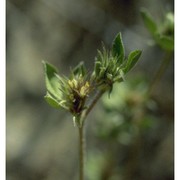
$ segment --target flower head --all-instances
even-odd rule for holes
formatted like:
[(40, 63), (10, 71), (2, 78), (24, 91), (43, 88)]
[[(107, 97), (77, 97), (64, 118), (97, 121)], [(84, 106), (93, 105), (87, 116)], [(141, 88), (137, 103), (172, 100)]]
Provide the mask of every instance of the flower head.
[(73, 76), (73, 78), (69, 78), (63, 77), (65, 78), (59, 77), (60, 83), (60, 88), (59, 88), (62, 94), (61, 101), (62, 108), (63, 107), (67, 109), (74, 115), (80, 114), (84, 109), (86, 100), (89, 95), (90, 91), (90, 84), (88, 80), (81, 75), (83, 74), (78, 74), (80, 75)]
[(103, 51), (98, 51), (98, 55), (95, 59), (95, 63), (93, 75), (93, 79), (96, 83), (97, 86), (102, 89), (109, 90), (109, 94), (110, 94), (113, 88), (113, 84), (117, 82), (122, 82), (124, 79), (124, 75), (132, 69), (138, 60), (141, 54), (141, 51), (137, 50), (133, 51), (129, 54), (128, 58), (125, 58), (125, 54), (124, 47), (121, 36), (120, 32), (115, 38), (113, 42), (112, 47), (110, 51), (106, 50), (103, 46)]
[(90, 81), (88, 80), (84, 66), (82, 63), (77, 66), (79, 67), (74, 68), (69, 78), (64, 76), (59, 76), (56, 69), (51, 65), (45, 62), (42, 63), (44, 63), (46, 82), (47, 93), (45, 97), (46, 101), (52, 106), (58, 108), (62, 107), (62, 108), (66, 109), (71, 112), (74, 116), (81, 114), (81, 113), (85, 108), (85, 103), (88, 96), (92, 88), (90, 86)]

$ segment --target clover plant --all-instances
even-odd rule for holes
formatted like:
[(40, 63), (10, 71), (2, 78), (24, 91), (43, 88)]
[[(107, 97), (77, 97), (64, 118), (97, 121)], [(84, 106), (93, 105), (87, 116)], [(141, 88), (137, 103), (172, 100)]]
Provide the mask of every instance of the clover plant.
[(74, 124), (79, 130), (79, 179), (82, 180), (84, 179), (84, 147), (85, 143), (84, 134), (84, 124), (87, 116), (100, 98), (105, 92), (111, 93), (114, 84), (124, 81), (124, 76), (132, 69), (139, 59), (141, 54), (140, 50), (133, 51), (126, 57), (123, 43), (121, 33), (118, 33), (113, 41), (112, 46), (110, 50), (107, 50), (103, 45), (102, 51), (98, 50), (95, 60), (94, 68), (91, 73), (88, 72), (83, 62), (80, 62), (75, 68), (70, 71), (70, 75), (68, 77), (63, 75), (58, 74), (58, 70), (54, 66), (47, 62), (43, 61), (45, 76), (45, 81), (47, 92), (45, 98), (48, 104), (55, 108), (64, 109), (71, 113)]

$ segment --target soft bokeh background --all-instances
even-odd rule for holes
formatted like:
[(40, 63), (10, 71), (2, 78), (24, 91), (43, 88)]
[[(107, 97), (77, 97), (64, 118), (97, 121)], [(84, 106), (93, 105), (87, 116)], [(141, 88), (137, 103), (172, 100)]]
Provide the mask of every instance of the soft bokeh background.
[(115, 87), (110, 100), (105, 94), (88, 118), (86, 131), (87, 145), (86, 178), (90, 180), (170, 180), (174, 179), (174, 121), (174, 66), (173, 57), (162, 77), (153, 90), (150, 97), (145, 101), (144, 95), (155, 73), (161, 64), (166, 52), (154, 43), (151, 36), (143, 23), (140, 13), (141, 6), (147, 8), (157, 21), (161, 21), (166, 13), (173, 10), (174, 6), (173, 0), (105, 0), (101, 1), (89, 0), (7, 0), (6, 5), (7, 21), (6, 30), (7, 34), (6, 71), (7, 96), (6, 149), (6, 156), (7, 180), (78, 180), (78, 146), (77, 129), (73, 127), (71, 115), (63, 110), (57, 110), (48, 106), (42, 97), (46, 94), (41, 60), (45, 60), (57, 66), (61, 74), (68, 75), (69, 69), (80, 61), (84, 61), (89, 70), (93, 69), (95, 55), (103, 42), (109, 48), (115, 35), (121, 31), (127, 55), (131, 50), (142, 49), (143, 53), (140, 61), (133, 71), (127, 76), (125, 82)]

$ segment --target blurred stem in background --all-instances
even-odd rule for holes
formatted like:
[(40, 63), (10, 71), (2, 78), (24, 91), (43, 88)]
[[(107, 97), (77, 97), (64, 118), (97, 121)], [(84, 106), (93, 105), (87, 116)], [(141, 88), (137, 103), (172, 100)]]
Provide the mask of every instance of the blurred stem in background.
[(163, 59), (161, 64), (160, 65), (160, 66), (154, 76), (151, 82), (147, 91), (147, 96), (150, 96), (153, 91), (155, 87), (158, 83), (165, 72), (171, 60), (172, 60), (173, 52), (166, 51)]

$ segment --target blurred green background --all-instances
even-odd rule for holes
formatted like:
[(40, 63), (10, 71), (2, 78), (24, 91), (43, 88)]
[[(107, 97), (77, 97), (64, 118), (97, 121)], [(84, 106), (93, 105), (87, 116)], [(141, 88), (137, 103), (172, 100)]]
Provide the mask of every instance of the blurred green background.
[[(118, 32), (122, 33), (126, 54), (135, 49), (139, 49), (143, 51), (141, 58), (137, 65), (129, 74), (124, 82), (115, 86), (110, 99), (106, 93), (88, 117), (86, 131), (87, 144), (86, 163), (86, 179), (91, 180), (174, 180), (174, 174), (174, 66), (173, 51), (169, 52), (158, 46), (144, 24), (140, 12), (142, 7), (146, 8), (158, 24), (163, 21), (166, 14), (174, 11), (174, 0), (105, 0), (101, 1), (89, 0), (14, 0), (6, 0), (6, 39), (7, 43), (6, 54), (6, 100), (7, 108), (6, 134), (6, 180), (78, 180), (78, 133), (72, 122), (72, 116), (63, 110), (57, 110), (49, 107), (42, 97), (46, 94), (43, 70), (41, 61), (45, 60), (58, 67), (61, 74), (68, 75), (69, 69), (82, 60), (90, 71), (94, 65), (94, 59), (103, 42), (109, 48), (113, 39)], [(148, 97), (146, 95), (154, 76), (167, 54), (169, 61), (164, 71)]]

